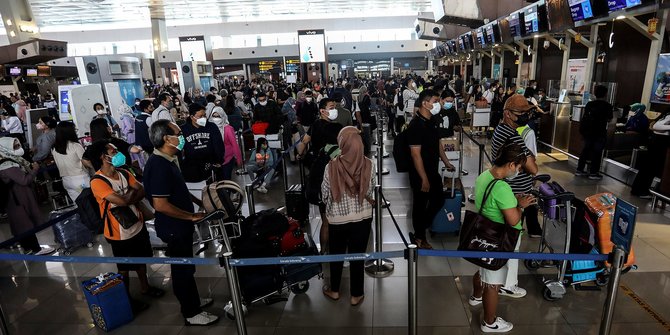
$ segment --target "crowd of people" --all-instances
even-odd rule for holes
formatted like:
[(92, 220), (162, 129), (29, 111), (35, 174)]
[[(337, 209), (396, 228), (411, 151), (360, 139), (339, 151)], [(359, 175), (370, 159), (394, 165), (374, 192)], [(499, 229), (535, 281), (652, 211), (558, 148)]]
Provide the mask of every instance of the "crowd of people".
[[(1, 97), (0, 178), (3, 184), (3, 211), (9, 218), (12, 235), (23, 236), (19, 242), (24, 252), (41, 255), (53, 252), (53, 248), (41, 246), (34, 234), (24, 234), (42, 223), (40, 206), (33, 190), (36, 180), (52, 179), (54, 192), (61, 192), (75, 202), (90, 187), (104, 222), (102, 231), (115, 257), (153, 256), (145, 221), (154, 217), (157, 236), (165, 242), (171, 257), (192, 257), (194, 223), (203, 218), (198, 190), (213, 180), (231, 180), (235, 169), (243, 166), (257, 179), (256, 192), (267, 193), (281, 154), (270, 147), (267, 136), (283, 132), (285, 148), (297, 141), (290, 157), (310, 167), (326, 155), (327, 163), (320, 178), (321, 249), (325, 253), (364, 252), (370, 235), (377, 169), (367, 156), (379, 115), (387, 115), (389, 137), (405, 132), (412, 162), (408, 175), (412, 196), (412, 241), (420, 248), (433, 249), (425, 233), (444, 202), (440, 160), (448, 170), (454, 170), (439, 140), (461, 131), (463, 114), (481, 103), (491, 107), (491, 167), (476, 178), (474, 206), (490, 220), (522, 229), (522, 220), (530, 237), (540, 237), (542, 232), (531, 191), (534, 175), (538, 174), (536, 135), (540, 116), (548, 110), (546, 96), (534, 81), (522, 91), (493, 81), (465, 81), (457, 76), (440, 75), (424, 77), (409, 76), (371, 79), (346, 78), (320, 83), (298, 85), (266, 80), (226, 80), (208, 90), (181, 92), (174, 86), (157, 86), (144, 98), (113, 112), (102, 101), (92, 106), (97, 115), (90, 123), (89, 138), (78, 138), (76, 123), (58, 118), (50, 91), (43, 102), (40, 95)], [(511, 330), (512, 324), (496, 315), (498, 295), (522, 298), (527, 292), (518, 286), (518, 261), (512, 259), (499, 271), (480, 269), (474, 277), (470, 306), (484, 305), (483, 332)], [(597, 100), (586, 104), (584, 144), (576, 175), (585, 175), (585, 164), (590, 163), (589, 177), (597, 180), (608, 120), (612, 118), (612, 107), (603, 100), (607, 90), (598, 86), (594, 92)], [(213, 300), (200, 297), (194, 278), (195, 266), (175, 264), (171, 266), (172, 286), (187, 324), (208, 326), (219, 318), (203, 310)], [(157, 298), (165, 293), (148, 282), (145, 265), (119, 265), (118, 270), (127, 281), (130, 270), (138, 273), (142, 294)], [(357, 306), (364, 300), (363, 261), (351, 261), (351, 305)], [(40, 106), (50, 109), (49, 115), (40, 117), (34, 128), (41, 133), (30, 148), (26, 136), (26, 110)], [(328, 299), (339, 300), (343, 263), (330, 263), (330, 283), (322, 288)], [(667, 115), (654, 124), (654, 143), (661, 143), (667, 135)], [(248, 155), (240, 150), (241, 135), (246, 129), (257, 136)], [(147, 305), (133, 299), (134, 311), (145, 309)], [(630, 127), (637, 127), (645, 120), (638, 118)], [(642, 109), (634, 105), (635, 116)]]

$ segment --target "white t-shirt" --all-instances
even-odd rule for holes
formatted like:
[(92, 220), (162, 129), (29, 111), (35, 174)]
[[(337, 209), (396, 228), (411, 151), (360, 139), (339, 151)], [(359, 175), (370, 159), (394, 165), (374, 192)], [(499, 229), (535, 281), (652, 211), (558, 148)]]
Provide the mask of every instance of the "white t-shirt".
[(75, 176), (88, 175), (88, 171), (84, 167), (81, 161), (84, 153), (84, 149), (80, 143), (70, 142), (66, 150), (66, 155), (59, 154), (54, 148), (51, 151), (55, 162), (62, 177), (69, 176)]
[[(122, 196), (129, 192), (129, 184), (123, 174), (119, 173), (119, 180), (115, 180), (98, 173), (97, 175), (102, 177), (109, 181), (112, 186), (112, 190), (118, 195)], [(126, 240), (131, 238), (138, 234), (142, 229), (144, 224), (141, 220), (127, 229), (126, 229), (119, 225), (120, 236), (120, 240)], [(134, 212), (137, 217), (142, 216), (134, 204), (127, 206)], [(118, 206), (110, 202), (109, 210)]]
[(21, 122), (19, 118), (15, 116), (11, 116), (1, 122), (2, 126), (5, 130), (11, 134), (22, 134), (23, 132), (23, 127)]

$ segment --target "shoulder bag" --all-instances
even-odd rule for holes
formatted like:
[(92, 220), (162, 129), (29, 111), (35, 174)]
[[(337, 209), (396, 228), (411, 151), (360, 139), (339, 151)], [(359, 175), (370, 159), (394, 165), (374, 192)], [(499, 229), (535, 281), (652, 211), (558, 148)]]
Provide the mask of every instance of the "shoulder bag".
[[(463, 226), (460, 233), (458, 250), (463, 251), (507, 252), (513, 252), (516, 246), (521, 231), (514, 228), (506, 223), (502, 224), (491, 220), (482, 215), (482, 210), (494, 186), (501, 179), (495, 179), (488, 184), (478, 213), (467, 210), (464, 217)], [(466, 258), (464, 259), (476, 265), (489, 270), (497, 270), (503, 267), (509, 259), (481, 258)]]

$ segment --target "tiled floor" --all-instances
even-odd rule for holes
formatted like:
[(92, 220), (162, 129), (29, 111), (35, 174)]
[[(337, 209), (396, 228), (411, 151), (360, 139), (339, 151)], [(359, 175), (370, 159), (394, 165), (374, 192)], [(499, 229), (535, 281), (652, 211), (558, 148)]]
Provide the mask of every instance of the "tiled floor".
[[(367, 334), (390, 335), (407, 333), (407, 261), (395, 258), (395, 271), (387, 278), (365, 278), (366, 299), (360, 307), (350, 307), (346, 298), (336, 302), (325, 299), (320, 292), (323, 281), (317, 278), (311, 279), (311, 287), (305, 295), (290, 294), (287, 301), (267, 306), (261, 303), (250, 306), (246, 322), (250, 334)], [(662, 321), (657, 320), (637, 302), (619, 291), (612, 334), (667, 334), (669, 330), (660, 323), (670, 320), (670, 243), (670, 214), (658, 209), (652, 210), (648, 203), (628, 196), (629, 187), (609, 178), (596, 182), (571, 176), (573, 165), (566, 161), (556, 161), (543, 154), (539, 159), (541, 173), (547, 173), (580, 198), (608, 190), (640, 206), (635, 243), (638, 269), (623, 276), (622, 284), (631, 289)], [(8, 320), (11, 334), (103, 334), (93, 324), (79, 283), (102, 272), (115, 271), (115, 266), (107, 264), (81, 264), (2, 262), (0, 266), (0, 302)], [(541, 276), (520, 267), (520, 285), (528, 290), (528, 296), (522, 299), (500, 298), (499, 314), (514, 323), (513, 334), (597, 334), (606, 291), (568, 290), (568, 294), (560, 301), (548, 302), (541, 297)], [(467, 299), (471, 291), (474, 266), (461, 259), (422, 257), (419, 261), (419, 334), (478, 334), (481, 310), (469, 308)], [(150, 308), (113, 334), (232, 334), (236, 332), (235, 323), (225, 318), (212, 327), (184, 327), (177, 302), (171, 291), (169, 265), (150, 265), (150, 279), (153, 284), (164, 288), (169, 292), (160, 299), (138, 298), (151, 304)], [(411, 199), (406, 175), (396, 174), (392, 158), (387, 158), (383, 164), (393, 172), (384, 178), (384, 193), (404, 235), (411, 230), (409, 215)], [(201, 295), (214, 297), (215, 303), (208, 311), (221, 315), (230, 295), (224, 270), (214, 266), (200, 266), (195, 274)], [(256, 210), (283, 205), (282, 181), (278, 178), (267, 195), (256, 194)], [(383, 250), (398, 250), (403, 248), (402, 240), (393, 226), (388, 213), (383, 212)], [(472, 186), (477, 173), (477, 147), (467, 140), (465, 167), (471, 174), (462, 178), (466, 187)], [(104, 240), (91, 248), (78, 249), (74, 255), (111, 255), (110, 249)], [(456, 247), (457, 237), (449, 235), (438, 235), (431, 241), (436, 248), (452, 249)], [(537, 247), (537, 240), (524, 239), (521, 250), (534, 251)], [(318, 243), (319, 219), (313, 214), (310, 229)], [(48, 230), (37, 235), (43, 243), (51, 243), (54, 235)], [(9, 238), (8, 225), (3, 223), (0, 227), (0, 239)], [(131, 278), (131, 293), (139, 298), (137, 278)], [(296, 166), (290, 165), (290, 179), (293, 183), (297, 182)], [(216, 250), (210, 250), (201, 257), (216, 257)], [(342, 293), (348, 292), (348, 281), (344, 280)], [(391, 141), (387, 141), (387, 150), (391, 151)], [(548, 277), (554, 272), (543, 270)], [(324, 266), (326, 277), (329, 266)]]

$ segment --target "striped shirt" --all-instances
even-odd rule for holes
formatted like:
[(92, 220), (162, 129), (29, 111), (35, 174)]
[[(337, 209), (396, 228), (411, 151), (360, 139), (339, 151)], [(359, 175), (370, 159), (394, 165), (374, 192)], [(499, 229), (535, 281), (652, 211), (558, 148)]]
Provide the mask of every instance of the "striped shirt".
[[(528, 149), (523, 140), (516, 130), (506, 124), (502, 123), (495, 128), (492, 141), (491, 157), (493, 158), (497, 157), (498, 150), (508, 143), (514, 143), (522, 147), (526, 156), (532, 156), (532, 153)], [(506, 180), (512, 189), (513, 193), (517, 194), (530, 192), (532, 188), (532, 182), (533, 176), (523, 171), (515, 178), (510, 180)]]

